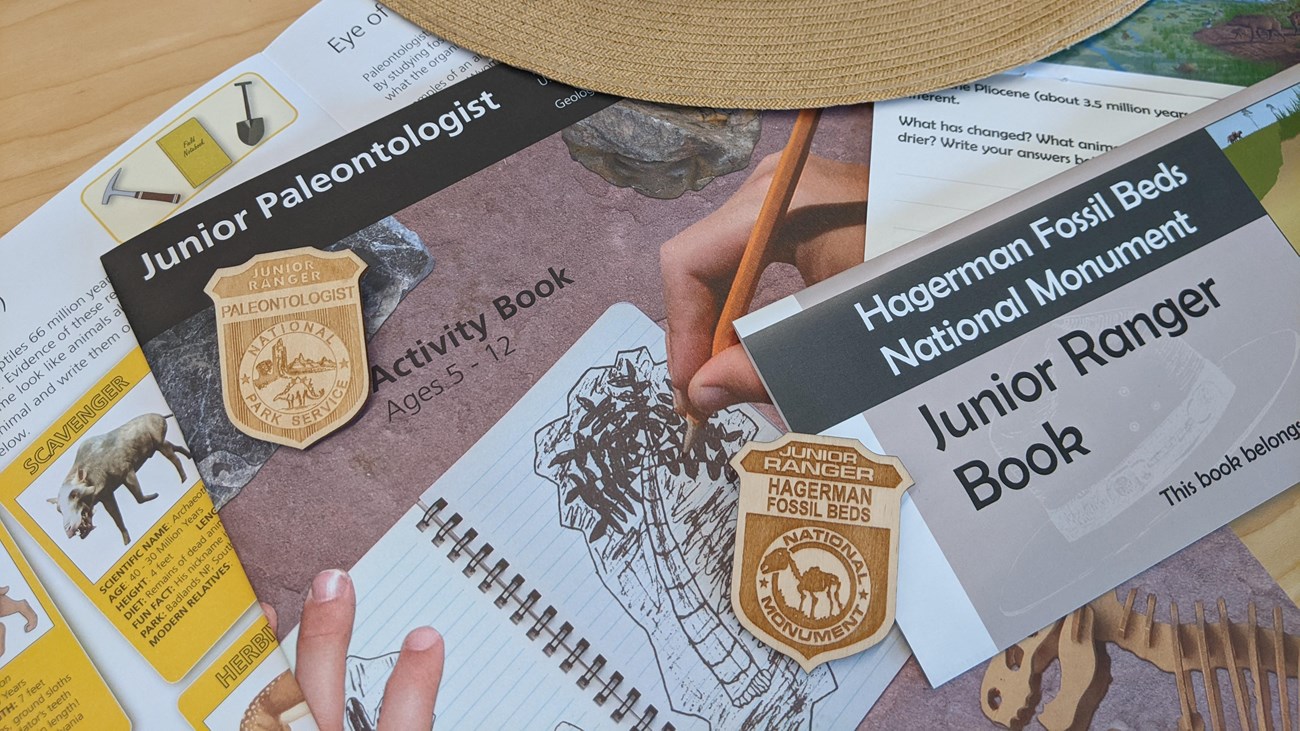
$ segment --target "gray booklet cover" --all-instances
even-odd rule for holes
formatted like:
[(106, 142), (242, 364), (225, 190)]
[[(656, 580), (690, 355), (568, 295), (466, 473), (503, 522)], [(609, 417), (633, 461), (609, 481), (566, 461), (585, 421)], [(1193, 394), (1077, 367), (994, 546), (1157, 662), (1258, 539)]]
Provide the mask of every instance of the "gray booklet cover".
[(1292, 69), (1007, 200), (740, 320), (736, 330), (791, 430), (857, 437), (879, 452), (900, 456), (917, 482), (903, 506), (897, 619), (932, 684), (940, 684), (1115, 586), (1300, 480), (1300, 255), (1300, 69)]

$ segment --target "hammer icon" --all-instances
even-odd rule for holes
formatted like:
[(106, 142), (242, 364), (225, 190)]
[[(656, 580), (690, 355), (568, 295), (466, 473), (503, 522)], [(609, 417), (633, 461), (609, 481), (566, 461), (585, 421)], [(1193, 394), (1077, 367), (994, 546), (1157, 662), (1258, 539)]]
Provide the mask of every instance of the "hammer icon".
[(107, 205), (112, 197), (123, 196), (139, 199), (165, 202), (175, 204), (181, 200), (181, 194), (173, 194), (142, 191), (130, 191), (117, 188), (117, 182), (124, 169), (119, 167), (112, 176), (105, 190), (101, 203)]

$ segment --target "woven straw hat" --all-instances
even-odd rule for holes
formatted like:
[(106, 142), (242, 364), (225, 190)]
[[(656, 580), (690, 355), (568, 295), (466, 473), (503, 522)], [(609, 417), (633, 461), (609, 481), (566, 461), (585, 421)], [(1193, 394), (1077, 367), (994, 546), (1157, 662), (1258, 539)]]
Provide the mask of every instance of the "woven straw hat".
[(652, 101), (700, 106), (755, 108), (819, 107), (899, 97), (948, 87), (1042, 58), (1112, 25), (1140, 6), (1144, 0), (469, 0), (393, 0), (387, 5), (435, 34), (481, 54), (578, 87)]

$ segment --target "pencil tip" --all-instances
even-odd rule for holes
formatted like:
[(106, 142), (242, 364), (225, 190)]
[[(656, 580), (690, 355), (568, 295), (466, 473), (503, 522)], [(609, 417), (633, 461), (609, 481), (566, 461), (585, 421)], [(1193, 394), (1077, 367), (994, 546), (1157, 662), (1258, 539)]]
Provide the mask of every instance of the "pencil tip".
[(686, 428), (682, 443), (682, 454), (684, 455), (689, 452), (693, 444), (696, 440), (701, 430), (701, 422), (694, 417), (688, 415)]

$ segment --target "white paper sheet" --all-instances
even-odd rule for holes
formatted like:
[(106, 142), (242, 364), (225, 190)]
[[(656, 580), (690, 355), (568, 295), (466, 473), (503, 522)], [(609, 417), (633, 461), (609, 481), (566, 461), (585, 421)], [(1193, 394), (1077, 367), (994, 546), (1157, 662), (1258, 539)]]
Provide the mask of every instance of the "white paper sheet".
[(865, 258), (871, 258), (946, 225), (1202, 107), (1239, 89), (1229, 85), (1041, 63), (943, 92), (876, 104), (873, 124)]

